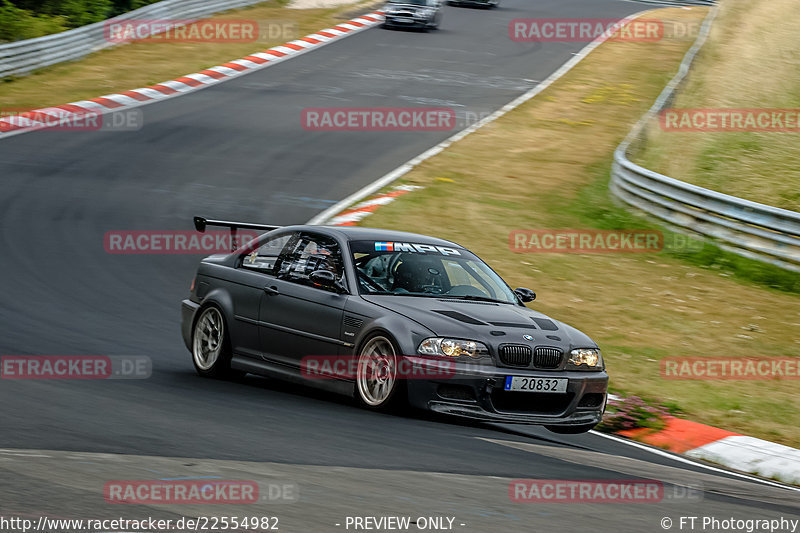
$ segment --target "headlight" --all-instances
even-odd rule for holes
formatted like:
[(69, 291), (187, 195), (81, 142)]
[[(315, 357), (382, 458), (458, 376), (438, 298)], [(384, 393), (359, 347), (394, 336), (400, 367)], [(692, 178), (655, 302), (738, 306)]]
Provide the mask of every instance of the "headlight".
[(429, 338), (422, 341), (417, 350), (419, 354), (426, 355), (453, 357), (466, 357), (476, 359), (489, 355), (488, 348), (482, 343), (477, 341), (447, 338)]
[(596, 348), (579, 348), (571, 350), (568, 364), (581, 369), (594, 370), (602, 370), (604, 366), (602, 356), (600, 350)]

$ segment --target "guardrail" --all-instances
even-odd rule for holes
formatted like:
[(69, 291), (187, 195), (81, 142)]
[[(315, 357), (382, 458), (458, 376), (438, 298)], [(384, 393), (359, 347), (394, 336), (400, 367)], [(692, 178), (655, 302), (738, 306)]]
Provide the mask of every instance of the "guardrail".
[(656, 115), (670, 104), (677, 88), (685, 79), (698, 52), (704, 43), (717, 12), (716, 6), (705, 20), (699, 36), (684, 58), (676, 75), (662, 92), (654, 104), (615, 151), (611, 174), (610, 188), (613, 194), (626, 203), (660, 219), (676, 230), (712, 238), (721, 248), (791, 270), (800, 272), (800, 213), (765, 205), (703, 188), (654, 172), (632, 162), (628, 157), (634, 143), (643, 143), (645, 127)]
[(59, 33), (22, 41), (0, 44), (0, 79), (8, 77), (24, 75), (34, 70), (66, 61), (75, 60), (97, 51), (117, 44), (106, 38), (105, 27), (108, 23), (140, 19), (173, 20), (196, 20), (218, 12), (263, 2), (265, 0), (165, 0), (124, 14), (114, 18)]

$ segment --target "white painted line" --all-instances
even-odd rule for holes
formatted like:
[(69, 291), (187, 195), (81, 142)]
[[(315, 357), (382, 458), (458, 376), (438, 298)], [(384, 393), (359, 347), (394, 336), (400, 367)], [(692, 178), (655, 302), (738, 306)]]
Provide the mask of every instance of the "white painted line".
[[(319, 225), (324, 224), (332, 217), (354, 203), (378, 191), (404, 175), (421, 163), (439, 153), (454, 143), (492, 122), (531, 99), (543, 91), (568, 72), (590, 53), (606, 40), (608, 36), (601, 36), (590, 43), (541, 83), (504, 106), (499, 110), (454, 135), (362, 188), (312, 218), (306, 224), (313, 225)], [(650, 10), (644, 10), (620, 20), (621, 24), (626, 24)]]

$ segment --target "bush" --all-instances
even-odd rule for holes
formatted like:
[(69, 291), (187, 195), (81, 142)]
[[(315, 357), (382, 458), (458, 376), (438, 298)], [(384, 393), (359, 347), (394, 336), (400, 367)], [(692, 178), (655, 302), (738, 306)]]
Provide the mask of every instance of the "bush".
[(665, 425), (665, 418), (670, 414), (664, 406), (646, 401), (637, 396), (633, 396), (609, 401), (603, 420), (597, 427), (598, 431), (613, 432), (638, 428), (662, 429)]

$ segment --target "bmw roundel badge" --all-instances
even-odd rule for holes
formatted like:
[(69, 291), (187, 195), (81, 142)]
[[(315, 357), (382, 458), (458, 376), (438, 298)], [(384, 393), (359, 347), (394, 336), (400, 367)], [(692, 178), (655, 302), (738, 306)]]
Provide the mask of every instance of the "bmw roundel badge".
[(523, 335), (523, 339), (530, 341), (532, 341), (534, 340), (533, 336), (526, 334), (527, 335)]

